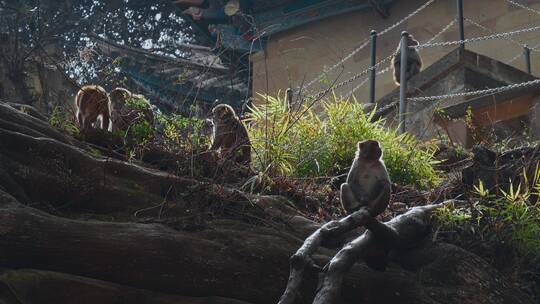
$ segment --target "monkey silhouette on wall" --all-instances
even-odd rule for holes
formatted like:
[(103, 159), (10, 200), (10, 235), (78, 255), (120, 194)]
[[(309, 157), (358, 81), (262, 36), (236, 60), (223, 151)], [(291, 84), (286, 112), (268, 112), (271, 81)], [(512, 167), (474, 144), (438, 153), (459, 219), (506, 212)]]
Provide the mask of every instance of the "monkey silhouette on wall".
[[(420, 72), (422, 65), (422, 61), (419, 54), (417, 49), (413, 48), (409, 48), (407, 54), (407, 59), (406, 80), (408, 80), (412, 77)], [(401, 40), (396, 51), (396, 53), (392, 59), (392, 64), (394, 72), (393, 74), (395, 83), (400, 86), (401, 81), (400, 77), (401, 61)], [(407, 37), (407, 44), (409, 47), (419, 45), (419, 41), (415, 40), (413, 36), (409, 34)]]
[[(110, 104), (112, 127), (112, 131), (126, 131), (134, 123), (143, 119), (152, 125), (154, 121), (154, 116), (151, 105), (143, 95), (135, 94), (124, 88), (115, 88), (110, 94)], [(128, 106), (127, 102), (139, 103), (135, 106)]]
[(387, 208), (390, 199), (391, 191), (391, 182), (386, 168), (382, 159), (382, 150), (376, 140), (367, 140), (358, 143), (356, 155), (348, 174), (346, 182), (341, 185), (340, 198), (343, 207), (349, 214), (363, 207), (368, 207), (370, 214), (374, 217), (380, 214)]
[(251, 160), (251, 145), (247, 131), (244, 125), (231, 106), (224, 104), (219, 104), (213, 108), (212, 112), (213, 130), (211, 150), (217, 151), (219, 149), (223, 158), (230, 159), (238, 163), (245, 164), (250, 164)]
[(86, 130), (92, 127), (97, 127), (98, 118), (100, 121), (99, 128), (109, 130), (110, 122), (110, 101), (107, 93), (101, 86), (93, 85), (86, 85), (81, 88), (76, 95), (75, 99), (76, 113), (76, 119), (78, 124), (82, 130)]

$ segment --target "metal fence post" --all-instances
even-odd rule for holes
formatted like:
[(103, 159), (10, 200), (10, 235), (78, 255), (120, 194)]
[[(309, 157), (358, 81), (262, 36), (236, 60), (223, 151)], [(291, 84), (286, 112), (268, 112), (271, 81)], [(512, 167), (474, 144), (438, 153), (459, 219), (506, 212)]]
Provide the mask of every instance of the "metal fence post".
[(399, 129), (401, 135), (406, 131), (405, 124), (406, 100), (407, 82), (407, 66), (408, 40), (408, 36), (409, 34), (405, 31), (403, 31), (401, 37), (401, 46), (400, 53), (401, 51), (400, 68), (400, 90), (399, 113)]
[(524, 45), (524, 51), (525, 67), (528, 74), (532, 74), (531, 66), (530, 53), (530, 47), (529, 49), (528, 45)]
[(375, 93), (376, 71), (376, 67), (375, 69), (376, 61), (376, 55), (377, 31), (373, 30), (371, 32), (371, 63), (370, 68), (371, 66), (370, 75), (370, 93), (369, 97), (370, 103), (375, 103)]
[[(461, 41), (465, 41), (464, 26), (463, 7), (463, 0), (457, 0), (457, 12), (459, 24), (459, 33), (460, 37), (459, 37)], [(465, 46), (464, 42), (463, 42), (460, 45), (460, 49), (464, 50)]]

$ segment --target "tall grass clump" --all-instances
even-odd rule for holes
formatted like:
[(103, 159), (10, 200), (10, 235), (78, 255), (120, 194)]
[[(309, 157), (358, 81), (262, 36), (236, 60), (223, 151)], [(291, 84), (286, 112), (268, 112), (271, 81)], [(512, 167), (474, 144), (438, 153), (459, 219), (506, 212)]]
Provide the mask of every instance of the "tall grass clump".
[(351, 100), (342, 100), (334, 95), (322, 102), (316, 110), (305, 105), (298, 108), (290, 108), (278, 93), (278, 97), (260, 95), (261, 101), (251, 107), (251, 115), (247, 120), (249, 126), (248, 130), (254, 151), (254, 165), (261, 171), (271, 175), (287, 175), (297, 177), (315, 177), (333, 175), (349, 167), (354, 157), (358, 141), (374, 139), (380, 142), (384, 151), (384, 159), (391, 177), (394, 182), (426, 188), (434, 184), (438, 177), (432, 166), (434, 149), (428, 146), (421, 145), (413, 136), (398, 134), (397, 130), (384, 128), (382, 120), (371, 121), (375, 112), (365, 113), (361, 104)]

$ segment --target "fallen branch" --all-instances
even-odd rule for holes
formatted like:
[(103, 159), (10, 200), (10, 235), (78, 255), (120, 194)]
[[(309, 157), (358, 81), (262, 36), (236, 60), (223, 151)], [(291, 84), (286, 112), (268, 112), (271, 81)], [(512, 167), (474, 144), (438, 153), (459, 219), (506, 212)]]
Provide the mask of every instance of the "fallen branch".
[(367, 209), (363, 208), (340, 220), (327, 223), (308, 237), (300, 248), (290, 259), (290, 274), (287, 286), (278, 304), (290, 304), (295, 303), (296, 296), (299, 292), (304, 273), (307, 267), (318, 268), (310, 256), (326, 241), (337, 238), (359, 226), (366, 226), (369, 230), (352, 241), (336, 254), (324, 269), (326, 273), (321, 283), (320, 288), (313, 303), (319, 304), (328, 303), (338, 303), (341, 295), (341, 288), (344, 276), (359, 259), (363, 258), (372, 269), (385, 270), (387, 263), (387, 255), (390, 250), (399, 250), (409, 248), (425, 237), (428, 230), (428, 224), (425, 216), (442, 205), (428, 205), (430, 206), (417, 207), (406, 213), (384, 224), (371, 217)]
[(370, 220), (367, 226), (368, 231), (348, 244), (336, 254), (325, 268), (326, 272), (322, 280), (321, 285), (313, 303), (317, 304), (340, 303), (342, 283), (345, 275), (356, 262), (361, 258), (367, 259), (368, 264), (383, 271), (386, 267), (386, 257), (389, 251), (394, 250), (403, 250), (412, 248), (422, 239), (427, 235), (429, 227), (427, 220), (431, 211), (442, 206), (442, 204), (417, 207), (406, 213), (393, 219), (387, 223), (383, 224), (374, 219)]
[(336, 237), (366, 224), (368, 220), (371, 216), (366, 207), (361, 209), (338, 221), (331, 221), (324, 225), (307, 238), (300, 248), (290, 259), (290, 275), (286, 289), (278, 304), (293, 304), (294, 302), (307, 267), (317, 267), (310, 256), (319, 248), (324, 241)]

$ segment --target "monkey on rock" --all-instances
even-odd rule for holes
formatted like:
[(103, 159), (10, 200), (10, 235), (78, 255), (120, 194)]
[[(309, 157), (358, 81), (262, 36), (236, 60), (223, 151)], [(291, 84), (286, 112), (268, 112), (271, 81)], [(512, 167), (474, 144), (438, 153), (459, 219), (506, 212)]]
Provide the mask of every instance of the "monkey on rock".
[(110, 102), (108, 94), (101, 86), (93, 85), (86, 85), (81, 88), (76, 95), (75, 99), (76, 117), (75, 117), (78, 124), (82, 130), (86, 130), (92, 127), (99, 127), (108, 131), (110, 124)]
[(391, 192), (391, 184), (390, 179), (382, 158), (383, 152), (377, 140), (367, 140), (358, 143), (356, 155), (348, 174), (346, 182), (341, 185), (340, 197), (343, 208), (349, 213), (356, 211), (362, 207), (367, 207), (374, 218), (383, 212), (387, 207), (389, 203)]

